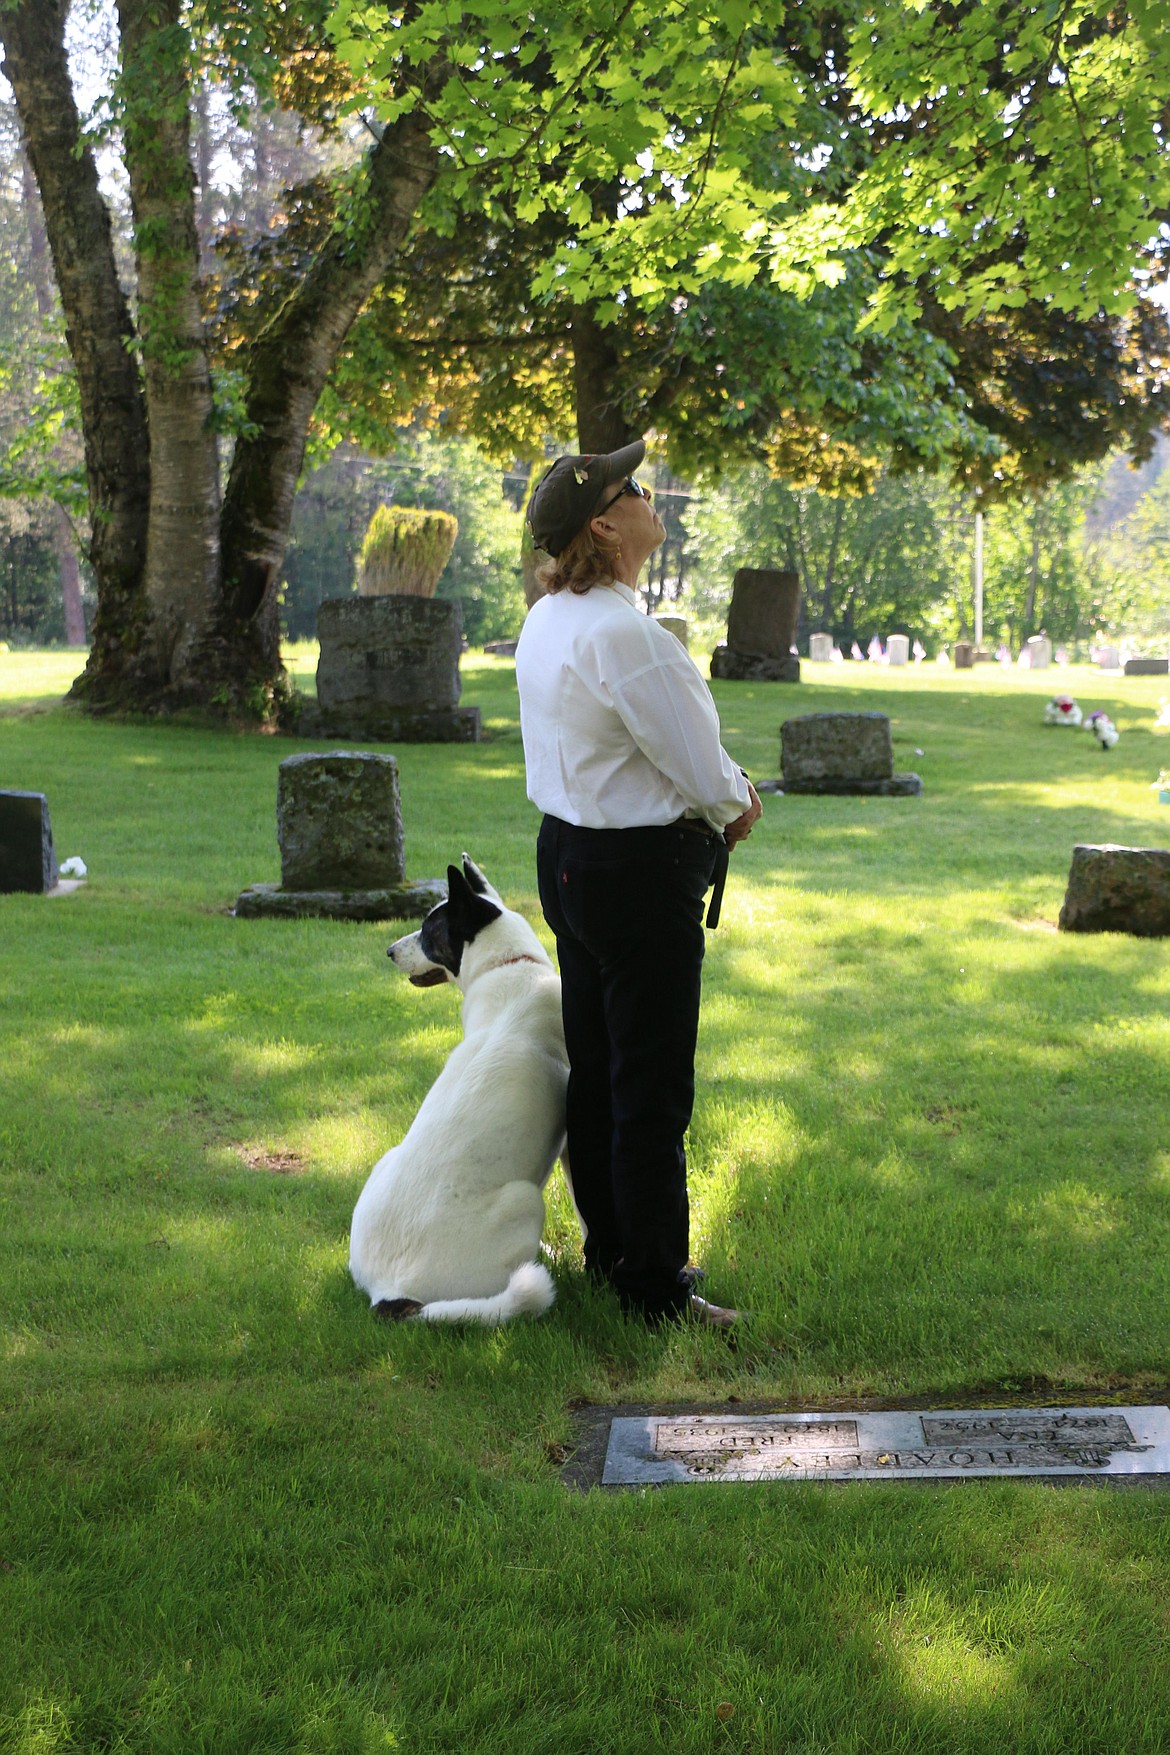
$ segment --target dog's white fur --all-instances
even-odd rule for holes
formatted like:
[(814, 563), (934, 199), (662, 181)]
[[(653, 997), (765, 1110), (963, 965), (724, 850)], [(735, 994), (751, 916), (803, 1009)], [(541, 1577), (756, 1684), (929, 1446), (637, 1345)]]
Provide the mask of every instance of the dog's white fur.
[[(422, 1306), (406, 1313), (423, 1320), (497, 1324), (523, 1313), (540, 1314), (556, 1296), (548, 1270), (536, 1261), (544, 1219), (543, 1186), (563, 1149), (568, 1066), (562, 1029), (560, 979), (534, 931), (522, 917), (508, 908), (465, 854), (462, 867), (473, 888), (502, 911), (463, 946), (458, 975), (443, 971), (463, 992), (463, 1038), (424, 1100), (405, 1138), (378, 1161), (358, 1199), (351, 1226), (350, 1269), (373, 1305), (407, 1298)], [(421, 948), (422, 930), (392, 944), (389, 954), (399, 969), (414, 978), (440, 969)]]

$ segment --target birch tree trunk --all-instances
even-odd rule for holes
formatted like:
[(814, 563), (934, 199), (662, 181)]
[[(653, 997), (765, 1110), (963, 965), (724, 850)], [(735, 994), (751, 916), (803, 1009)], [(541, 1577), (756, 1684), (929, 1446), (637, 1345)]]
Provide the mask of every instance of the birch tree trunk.
[(191, 147), (187, 33), (181, 21), (181, 0), (118, 0), (125, 112), (123, 128), (134, 223), (139, 333), (142, 351), (150, 445), (150, 502), (143, 589), (148, 613), (147, 640), (172, 706), (199, 702), (205, 679), (189, 672), (216, 621), (220, 583), (220, 484), (211, 377), (199, 298), (199, 253)]

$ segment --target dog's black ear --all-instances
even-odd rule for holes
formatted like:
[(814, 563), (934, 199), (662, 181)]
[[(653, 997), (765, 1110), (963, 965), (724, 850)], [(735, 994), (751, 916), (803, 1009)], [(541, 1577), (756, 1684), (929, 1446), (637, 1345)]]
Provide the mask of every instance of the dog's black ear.
[(448, 869), (448, 917), (452, 937), (465, 943), (470, 943), (480, 931), (498, 917), (502, 911), (498, 905), (477, 893), (458, 868), (452, 865)]
[(490, 887), (484, 875), (465, 851), (462, 856), (462, 865), (463, 873), (471, 889), (476, 893), (482, 895), (488, 892)]
[(447, 872), (448, 884), (448, 904), (452, 902), (457, 895), (463, 895), (469, 892), (470, 888), (462, 870), (453, 864), (449, 864)]

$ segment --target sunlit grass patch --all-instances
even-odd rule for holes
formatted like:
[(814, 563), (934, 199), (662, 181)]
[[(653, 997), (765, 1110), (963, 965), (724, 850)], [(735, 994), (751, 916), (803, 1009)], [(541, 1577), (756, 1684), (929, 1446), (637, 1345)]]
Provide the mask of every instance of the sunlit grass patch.
[[(894, 717), (898, 765), (923, 773), (920, 800), (766, 798), (763, 824), (733, 858), (721, 926), (708, 940), (695, 1114), (688, 1144), (693, 1243), (711, 1294), (749, 1312), (736, 1348), (705, 1331), (647, 1334), (584, 1282), (578, 1226), (559, 1171), (548, 1188), (545, 1240), (559, 1300), (546, 1320), (491, 1333), (378, 1323), (347, 1274), (349, 1214), (369, 1168), (402, 1134), (459, 1036), (458, 995), (411, 989), (385, 958), (395, 926), (236, 921), (226, 912), (244, 882), (277, 878), (276, 768), (304, 742), (92, 721), (53, 704), (77, 671), (75, 655), (0, 655), (0, 743), (6, 784), (47, 792), (58, 849), (86, 856), (91, 880), (69, 903), (0, 896), (0, 1602), (0, 1750), (136, 1755), (385, 1749), (523, 1755), (558, 1749), (1054, 1755), (1102, 1749), (1158, 1755), (1170, 1744), (1166, 1613), (1170, 1560), (1162, 1495), (989, 1483), (938, 1489), (766, 1486), (569, 1495), (558, 1479), (580, 1404), (833, 1406), (906, 1398), (940, 1405), (1166, 1399), (1168, 1368), (1170, 949), (1160, 942), (1058, 935), (1054, 928), (1074, 840), (1165, 841), (1170, 820), (1147, 786), (1170, 747), (1152, 722), (1165, 680), (807, 667), (800, 688), (715, 684), (731, 751), (757, 777), (778, 774), (780, 720), (823, 707), (882, 708)], [(398, 748), (410, 876), (438, 875), (466, 847), (552, 944), (539, 916), (511, 661), (464, 655), (464, 694), (494, 732), (482, 746)], [(1057, 685), (1109, 711), (1124, 732), (1114, 752), (1039, 723)], [(292, 662), (311, 681), (315, 651)]]

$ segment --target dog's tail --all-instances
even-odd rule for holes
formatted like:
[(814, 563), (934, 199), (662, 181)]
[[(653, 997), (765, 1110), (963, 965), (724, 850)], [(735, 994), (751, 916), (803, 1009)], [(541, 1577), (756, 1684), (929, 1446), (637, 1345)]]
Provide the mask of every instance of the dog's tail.
[(494, 1327), (521, 1315), (537, 1316), (547, 1310), (555, 1300), (555, 1288), (546, 1267), (535, 1262), (526, 1262), (515, 1269), (503, 1292), (487, 1297), (439, 1300), (402, 1310), (401, 1314), (415, 1320), (438, 1322), (468, 1322)]

